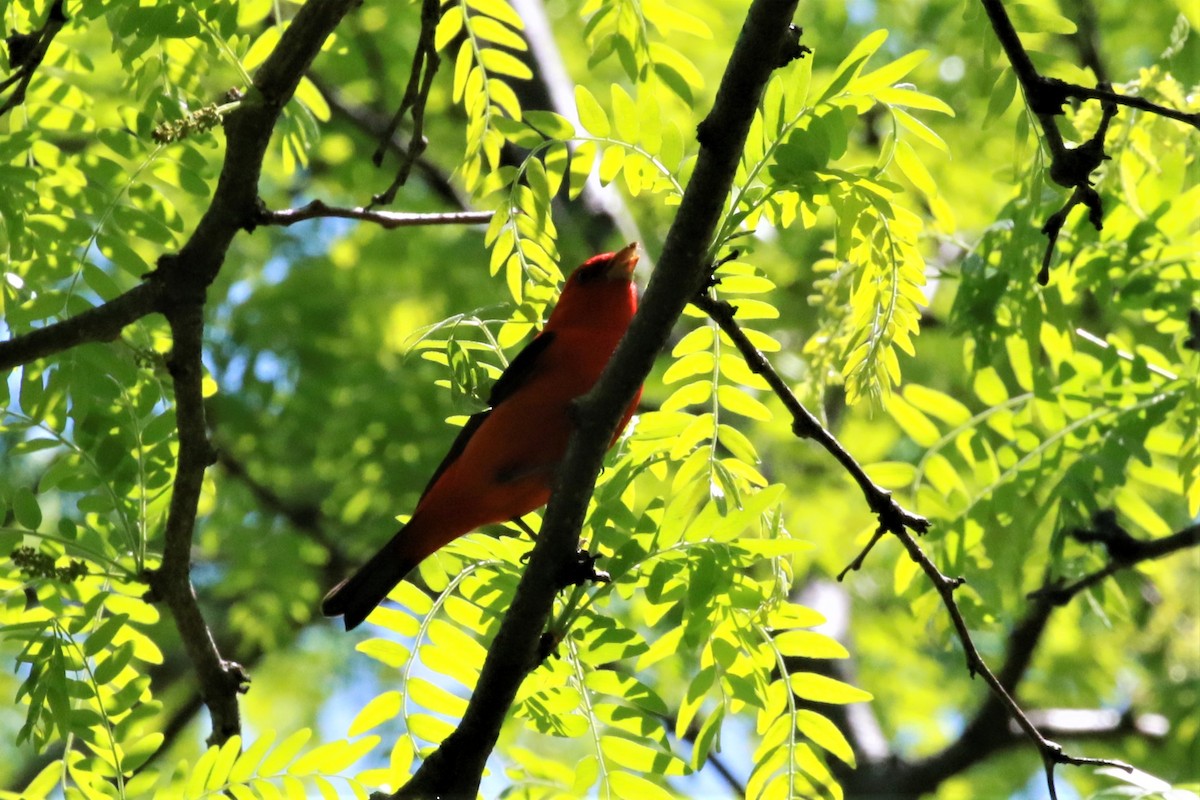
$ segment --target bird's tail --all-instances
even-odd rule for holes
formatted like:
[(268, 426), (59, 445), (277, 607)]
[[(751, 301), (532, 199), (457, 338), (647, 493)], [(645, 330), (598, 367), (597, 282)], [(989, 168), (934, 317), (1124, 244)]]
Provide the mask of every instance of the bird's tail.
[(391, 540), (354, 574), (334, 587), (324, 598), (321, 608), (324, 615), (330, 617), (343, 616), (346, 630), (351, 630), (358, 626), (420, 560), (409, 553), (410, 538), (403, 527)]

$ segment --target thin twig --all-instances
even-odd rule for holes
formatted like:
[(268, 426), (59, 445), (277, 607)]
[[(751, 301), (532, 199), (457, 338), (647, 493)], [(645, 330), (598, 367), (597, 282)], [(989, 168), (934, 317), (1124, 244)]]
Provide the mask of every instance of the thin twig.
[(409, 143), (408, 151), (402, 159), (393, 182), (383, 193), (374, 196), (370, 207), (390, 204), (401, 186), (407, 181), (414, 162), (427, 146), (428, 142), (423, 134), (424, 114), (433, 79), (440, 64), (440, 58), (435, 45), (435, 35), (440, 16), (440, 0), (422, 0), (421, 31), (416, 48), (409, 82), (399, 108), (381, 137), (373, 158), (375, 165), (379, 167), (400, 123), (406, 114), (411, 115), (413, 129)]
[(941, 598), (963, 647), (970, 675), (981, 675), (994, 695), (1007, 709), (1010, 716), (1038, 749), (1044, 763), (1051, 800), (1057, 799), (1053, 770), (1058, 764), (1112, 766), (1131, 772), (1133, 768), (1129, 764), (1113, 760), (1076, 757), (1065, 753), (1060, 745), (1046, 738), (1031, 721), (1002, 683), (991, 671), (976, 648), (954, 596), (954, 590), (965, 582), (963, 578), (949, 578), (941, 572), (912, 536), (906, 531), (894, 532), (908, 552), (910, 557), (925, 573)]
[(945, 576), (924, 552), (909, 530), (924, 533), (929, 521), (903, 509), (888, 492), (875, 485), (853, 458), (798, 400), (762, 353), (751, 343), (734, 318), (736, 310), (730, 303), (716, 299), (706, 291), (692, 302), (709, 315), (737, 346), (751, 370), (762, 376), (793, 416), (793, 432), (801, 438), (814, 438), (848, 470), (865, 494), (870, 508), (879, 517), (879, 526), (863, 551), (839, 576), (839, 581), (851, 570), (860, 567), (870, 549), (887, 532), (899, 538), (913, 560), (924, 571), (945, 605), (964, 649), (970, 675), (982, 675), (994, 695), (1021, 729), (1036, 745), (1045, 765), (1052, 798), (1056, 797), (1052, 771), (1057, 764), (1100, 764), (1132, 770), (1127, 764), (1116, 761), (1075, 757), (1063, 752), (1061, 746), (1045, 737), (1029, 719), (1006, 688), (1005, 684), (992, 673), (978, 652), (954, 596), (954, 591), (965, 580)]
[(1168, 536), (1148, 541), (1130, 539), (1122, 545), (1122, 550), (1119, 555), (1110, 549), (1110, 562), (1102, 568), (1069, 583), (1050, 583), (1030, 594), (1031, 598), (1045, 598), (1054, 605), (1065, 605), (1076, 595), (1096, 585), (1116, 573), (1134, 566), (1144, 561), (1162, 558), (1188, 548), (1200, 546), (1200, 525), (1192, 525)]
[[(371, 139), (381, 139), (388, 128), (389, 120), (384, 114), (366, 106), (357, 105), (349, 103), (336, 86), (314, 73), (310, 73), (309, 77), (325, 97), (334, 116), (343, 120), (356, 128)], [(465, 210), (469, 209), (469, 198), (452, 182), (449, 173), (422, 155), (415, 159), (413, 168), (432, 192), (453, 207)], [(409, 142), (395, 133), (388, 141), (388, 149), (402, 159), (409, 150)]]
[[(1029, 108), (1037, 118), (1051, 157), (1050, 176), (1058, 184), (1073, 191), (1066, 204), (1048, 219), (1042, 230), (1049, 240), (1037, 281), (1044, 286), (1048, 282), (1050, 262), (1058, 235), (1069, 211), (1076, 205), (1083, 204), (1089, 209), (1089, 220), (1097, 230), (1101, 230), (1103, 213), (1099, 194), (1091, 187), (1090, 176), (1108, 157), (1103, 147), (1108, 125), (1119, 104), (1156, 114), (1200, 128), (1200, 113), (1189, 113), (1161, 106), (1143, 98), (1119, 94), (1106, 85), (1092, 88), (1045, 77), (1038, 72), (1023, 45), (1004, 7), (1002, 0), (981, 0), (995, 34), (1010, 61)], [(1075, 148), (1067, 147), (1057, 126), (1056, 117), (1063, 114), (1065, 102), (1071, 98), (1102, 101), (1103, 116), (1099, 128), (1089, 141)]]
[(493, 213), (482, 211), (441, 212), (426, 213), (375, 211), (368, 208), (357, 207), (353, 208), (332, 207), (319, 200), (314, 200), (302, 207), (276, 211), (263, 209), (256, 222), (261, 225), (289, 226), (298, 222), (319, 218), (343, 218), (360, 220), (375, 223), (386, 229), (421, 226), (486, 224), (493, 218)]
[(6, 90), (11, 86), (16, 86), (8, 98), (0, 108), (0, 117), (23, 102), (29, 85), (35, 72), (44, 59), (49, 47), (53, 40), (68, 20), (64, 8), (64, 0), (55, 0), (49, 8), (46, 19), (39, 31), (29, 34), (11, 34), (6, 41), (8, 46), (10, 64), (16, 68), (13, 74), (0, 83), (0, 91)]
[(839, 576), (840, 581), (849, 570), (857, 569), (869, 550), (884, 532), (911, 529), (921, 535), (929, 529), (928, 520), (903, 508), (896, 502), (891, 493), (874, 483), (854, 458), (811, 412), (806, 409), (766, 358), (753, 344), (735, 320), (736, 308), (727, 301), (718, 300), (706, 291), (692, 300), (693, 304), (710, 316), (737, 347), (751, 371), (762, 376), (793, 417), (792, 430), (797, 437), (815, 440), (840, 463), (860, 487), (871, 510), (878, 518), (879, 527), (868, 546), (854, 563)]
[(1086, 100), (1095, 100), (1133, 108), (1184, 123), (1200, 130), (1200, 112), (1186, 112), (1157, 104), (1140, 96), (1120, 94), (1103, 86), (1089, 87), (1067, 83), (1061, 90), (1067, 97)]

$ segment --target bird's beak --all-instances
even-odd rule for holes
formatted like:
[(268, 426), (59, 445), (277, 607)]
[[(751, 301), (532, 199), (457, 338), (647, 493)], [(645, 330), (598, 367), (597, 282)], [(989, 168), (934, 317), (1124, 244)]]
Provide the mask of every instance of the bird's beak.
[(636, 266), (639, 260), (637, 252), (638, 242), (633, 242), (614, 254), (605, 275), (611, 280), (631, 280)]

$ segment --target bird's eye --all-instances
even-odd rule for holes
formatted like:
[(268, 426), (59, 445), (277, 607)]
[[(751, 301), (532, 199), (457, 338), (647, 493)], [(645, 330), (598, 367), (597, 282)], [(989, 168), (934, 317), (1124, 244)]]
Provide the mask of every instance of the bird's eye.
[(587, 284), (601, 279), (605, 274), (606, 267), (608, 266), (607, 262), (601, 262), (597, 263), (591, 263), (579, 268), (574, 275), (575, 280), (581, 284)]

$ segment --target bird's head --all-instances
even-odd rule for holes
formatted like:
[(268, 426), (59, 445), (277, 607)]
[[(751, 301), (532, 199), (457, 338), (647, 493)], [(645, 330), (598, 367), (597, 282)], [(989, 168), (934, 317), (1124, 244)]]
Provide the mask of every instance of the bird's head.
[(637, 306), (636, 287), (633, 282), (633, 272), (638, 262), (637, 243), (633, 242), (618, 251), (594, 256), (586, 261), (572, 273), (568, 279), (547, 325), (553, 327), (564, 324), (577, 324), (626, 327)]

